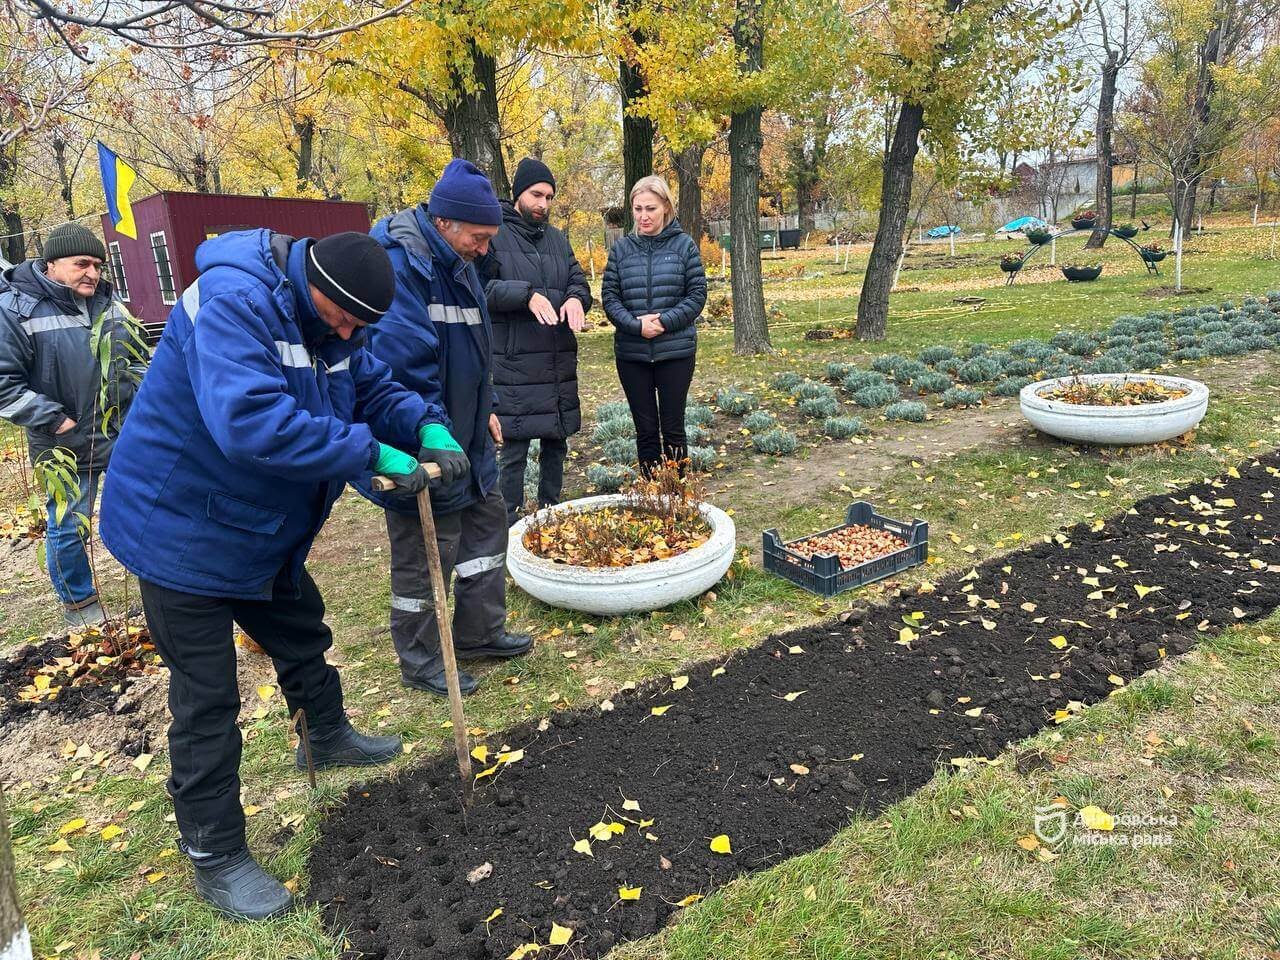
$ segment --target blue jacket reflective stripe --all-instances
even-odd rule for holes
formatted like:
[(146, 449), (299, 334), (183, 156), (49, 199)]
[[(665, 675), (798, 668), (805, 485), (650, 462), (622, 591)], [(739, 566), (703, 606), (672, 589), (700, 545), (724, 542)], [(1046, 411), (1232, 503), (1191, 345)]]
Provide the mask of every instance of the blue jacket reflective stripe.
[(296, 585), (309, 548), (345, 483), (368, 474), (380, 440), (408, 451), (416, 450), (419, 425), (443, 414), (392, 380), (388, 368), (364, 350), (360, 341), (327, 340), (311, 351), (305, 345), (295, 300), (305, 244), (264, 229), (225, 234), (201, 244), (195, 259), (201, 275), (175, 305), (117, 444), (104, 484), (100, 528), (105, 545), (127, 569), (143, 579), (186, 593), (245, 598), (269, 597), (275, 577), (283, 569)]
[[(470, 474), (447, 487), (431, 490), (434, 512), (453, 513), (483, 499), (497, 484), (496, 450), (488, 430), (489, 415), (497, 407), (490, 374), (492, 335), (484, 290), (474, 265), (458, 256), (431, 223), (421, 205), (380, 220), (370, 232), (389, 252), (396, 275), (396, 295), (389, 311), (369, 333), (369, 351), (390, 366), (394, 379), (420, 394), (427, 403), (444, 407), (445, 423), (472, 463)], [(417, 512), (413, 500), (373, 494), (366, 481), (357, 485), (363, 495), (386, 508), (407, 513)]]

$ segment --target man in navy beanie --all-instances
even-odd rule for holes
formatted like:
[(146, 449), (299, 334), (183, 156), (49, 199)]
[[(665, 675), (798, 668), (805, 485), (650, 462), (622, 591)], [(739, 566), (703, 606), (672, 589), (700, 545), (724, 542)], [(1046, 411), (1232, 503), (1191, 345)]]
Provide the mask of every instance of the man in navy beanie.
[[(488, 178), (469, 161), (454, 158), (447, 166), (426, 202), (377, 222), (370, 234), (388, 251), (397, 280), (395, 297), (384, 318), (369, 333), (369, 350), (390, 366), (394, 379), (446, 411), (448, 423), (432, 425), (423, 439), (422, 458), (440, 464), (442, 481), (430, 491), (445, 584), (455, 576), (453, 634), (458, 660), (518, 657), (532, 647), (531, 637), (506, 632), (505, 575), (507, 512), (498, 484), (496, 445), (502, 441), (490, 371), (492, 334), (485, 293), (473, 262), (486, 254), (504, 216)], [(447, 696), (438, 630), (416, 502), (381, 496), (363, 487), (361, 491), (385, 508), (391, 555), (391, 632), (405, 686)], [(463, 694), (474, 692), (478, 680), (464, 672), (458, 676)]]

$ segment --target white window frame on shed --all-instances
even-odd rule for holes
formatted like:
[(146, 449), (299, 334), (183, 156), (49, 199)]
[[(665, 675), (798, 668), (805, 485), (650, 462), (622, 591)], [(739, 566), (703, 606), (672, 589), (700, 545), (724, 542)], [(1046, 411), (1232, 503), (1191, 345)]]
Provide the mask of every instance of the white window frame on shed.
[[(161, 298), (163, 304), (168, 305), (176, 304), (178, 299), (172, 262), (169, 252), (167, 238), (163, 230), (149, 234), (150, 243), (155, 263)], [(156, 242), (156, 237), (160, 238), (165, 254), (164, 265), (167, 269), (169, 291), (166, 295), (165, 286), (165, 276), (161, 269), (161, 263)]]
[(121, 252), (118, 241), (111, 241), (108, 245), (112, 280), (116, 297), (123, 302), (130, 302), (129, 289)]

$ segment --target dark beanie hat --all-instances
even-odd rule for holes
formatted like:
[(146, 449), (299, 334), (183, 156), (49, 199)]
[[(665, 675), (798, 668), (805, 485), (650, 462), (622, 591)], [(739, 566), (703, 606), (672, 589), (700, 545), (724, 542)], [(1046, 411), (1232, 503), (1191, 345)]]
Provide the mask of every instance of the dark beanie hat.
[(500, 226), (502, 222), (502, 210), (489, 180), (472, 162), (456, 157), (448, 163), (433, 189), (427, 204), (427, 211), (430, 216), (473, 224)]
[(384, 248), (369, 235), (357, 232), (343, 232), (320, 239), (310, 247), (306, 261), (306, 274), (308, 282), (345, 311), (365, 323), (376, 323), (389, 309), (395, 294), (395, 275), (390, 259)]
[(50, 231), (43, 247), (44, 260), (49, 261), (67, 257), (90, 256), (102, 261), (106, 261), (106, 251), (104, 245), (89, 229), (75, 222), (69, 222), (56, 227)]
[(533, 158), (523, 158), (517, 166), (512, 187), (512, 196), (513, 200), (517, 198), (530, 187), (538, 183), (548, 183), (554, 192), (556, 188), (556, 181), (549, 167), (540, 160)]

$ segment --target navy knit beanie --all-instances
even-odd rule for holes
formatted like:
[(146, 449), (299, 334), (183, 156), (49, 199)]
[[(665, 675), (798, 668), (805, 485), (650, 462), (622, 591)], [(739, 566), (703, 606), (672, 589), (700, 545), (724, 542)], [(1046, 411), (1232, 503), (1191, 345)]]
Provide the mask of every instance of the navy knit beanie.
[(517, 199), (524, 192), (532, 186), (539, 183), (545, 183), (551, 186), (553, 193), (556, 189), (556, 181), (548, 166), (536, 158), (525, 157), (517, 166), (512, 185), (512, 199)]
[(448, 163), (432, 191), (427, 206), (429, 216), (474, 224), (500, 226), (503, 218), (502, 210), (489, 180), (472, 162), (457, 157)]

